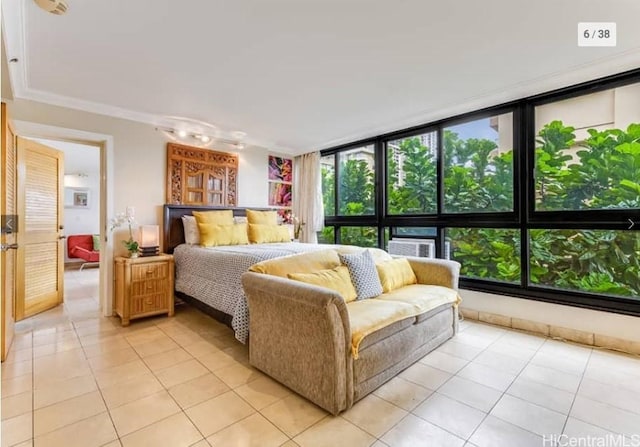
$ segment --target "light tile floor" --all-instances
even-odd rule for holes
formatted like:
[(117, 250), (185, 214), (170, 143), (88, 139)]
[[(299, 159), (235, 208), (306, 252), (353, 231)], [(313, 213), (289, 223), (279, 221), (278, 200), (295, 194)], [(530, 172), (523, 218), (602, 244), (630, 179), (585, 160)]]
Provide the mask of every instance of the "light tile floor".
[(568, 445), (566, 437), (609, 437), (609, 444), (584, 444), (580, 445), (623, 445), (616, 434), (627, 435), (626, 442), (640, 441), (640, 358), (540, 337), (473, 322), (461, 322), (461, 333), (336, 418), (248, 366), (247, 348), (236, 342), (228, 328), (188, 306), (179, 306), (174, 318), (161, 317), (136, 321), (124, 329), (116, 318), (100, 318), (97, 297), (98, 270), (90, 269), (82, 272), (72, 271), (65, 274), (65, 305), (19, 323), (11, 353), (2, 367), (2, 446), (126, 446), (290, 446), (478, 446), (539, 446)]

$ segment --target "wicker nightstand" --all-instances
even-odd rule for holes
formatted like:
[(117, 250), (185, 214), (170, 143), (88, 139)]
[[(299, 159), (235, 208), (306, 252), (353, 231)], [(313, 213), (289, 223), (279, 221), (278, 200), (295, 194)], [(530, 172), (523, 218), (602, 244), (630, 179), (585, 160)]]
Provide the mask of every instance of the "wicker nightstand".
[(141, 257), (133, 259), (122, 257), (116, 257), (114, 261), (115, 279), (115, 313), (121, 317), (123, 327), (129, 325), (130, 320), (148, 316), (166, 313), (170, 316), (174, 316), (174, 261), (171, 255), (162, 254), (157, 256)]

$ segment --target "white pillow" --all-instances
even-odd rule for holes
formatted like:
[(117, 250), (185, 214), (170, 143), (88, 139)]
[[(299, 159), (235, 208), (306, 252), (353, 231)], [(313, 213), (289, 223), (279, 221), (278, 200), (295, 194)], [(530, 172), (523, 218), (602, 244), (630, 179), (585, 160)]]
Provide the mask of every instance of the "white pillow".
[(198, 226), (195, 217), (188, 215), (183, 215), (182, 220), (184, 229), (185, 243), (192, 245), (200, 245), (200, 235)]
[(246, 216), (234, 216), (234, 224), (237, 224), (248, 223), (248, 220)]

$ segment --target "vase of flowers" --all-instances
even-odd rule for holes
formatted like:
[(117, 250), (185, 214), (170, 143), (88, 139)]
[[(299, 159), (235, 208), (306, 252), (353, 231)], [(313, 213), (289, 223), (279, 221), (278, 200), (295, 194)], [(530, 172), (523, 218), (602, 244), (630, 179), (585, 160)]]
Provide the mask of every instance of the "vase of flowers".
[(128, 251), (130, 258), (137, 258), (139, 254), (138, 250), (139, 248), (139, 244), (133, 237), (132, 227), (135, 226), (135, 220), (134, 216), (128, 213), (118, 213), (115, 218), (112, 219), (110, 223), (110, 230), (112, 231), (116, 228), (118, 228), (126, 224), (128, 227), (129, 235), (129, 239), (121, 241)]

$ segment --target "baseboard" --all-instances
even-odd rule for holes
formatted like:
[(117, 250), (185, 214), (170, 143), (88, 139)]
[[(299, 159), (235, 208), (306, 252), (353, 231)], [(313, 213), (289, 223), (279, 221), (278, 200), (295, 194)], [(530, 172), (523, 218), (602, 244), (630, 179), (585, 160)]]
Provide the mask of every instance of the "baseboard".
[(475, 320), (495, 325), (528, 332), (548, 337), (622, 352), (636, 355), (640, 355), (640, 342), (613, 337), (569, 328), (560, 327), (539, 322), (469, 309), (461, 307), (459, 311), (465, 319)]

